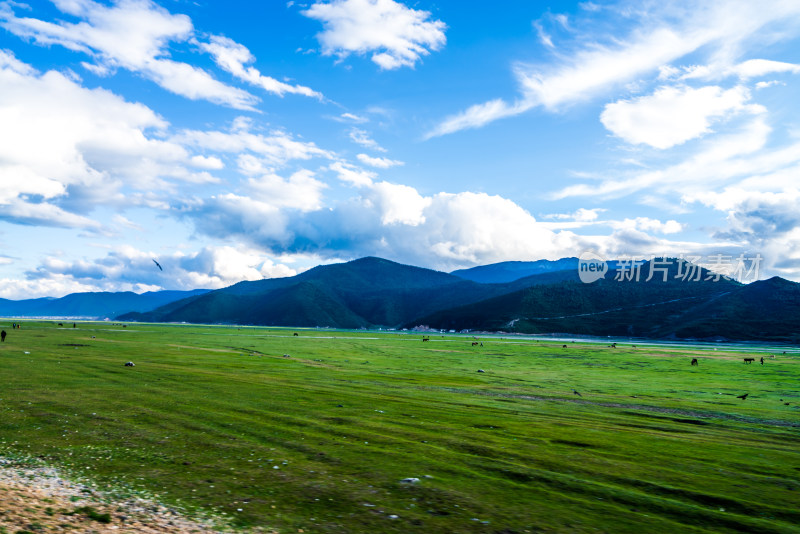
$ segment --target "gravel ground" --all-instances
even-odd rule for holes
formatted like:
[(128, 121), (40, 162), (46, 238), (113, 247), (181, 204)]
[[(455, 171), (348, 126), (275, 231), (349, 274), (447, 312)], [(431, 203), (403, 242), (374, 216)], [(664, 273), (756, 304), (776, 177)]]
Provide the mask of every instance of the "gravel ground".
[[(33, 467), (0, 457), (0, 534), (13, 534), (23, 531), (31, 532), (107, 533), (111, 532), (148, 534), (155, 533), (219, 533), (231, 531), (218, 528), (212, 520), (201, 522), (190, 520), (176, 511), (149, 500), (135, 498), (113, 501), (94, 488), (64, 479), (55, 469), (47, 467)], [(249, 532), (274, 532), (263, 530), (250, 530)]]

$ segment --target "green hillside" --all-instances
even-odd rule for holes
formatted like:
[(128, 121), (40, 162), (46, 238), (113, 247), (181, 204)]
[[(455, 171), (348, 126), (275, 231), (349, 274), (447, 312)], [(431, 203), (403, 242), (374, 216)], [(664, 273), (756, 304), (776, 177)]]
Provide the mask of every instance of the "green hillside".
[(707, 337), (715, 332), (725, 332), (724, 336), (734, 339), (749, 340), (770, 340), (777, 339), (800, 343), (800, 284), (775, 277), (767, 280), (754, 282), (735, 291), (697, 307), (684, 315), (680, 324), (675, 326), (672, 333), (678, 337)]
[(364, 327), (411, 328), (418, 326), (452, 330), (502, 331), (539, 334), (556, 333), (602, 336), (789, 341), (800, 337), (800, 285), (777, 278), (745, 285), (684, 262), (672, 261), (667, 269), (660, 263), (642, 263), (638, 279), (619, 265), (601, 280), (588, 284), (579, 281), (577, 269), (548, 271), (504, 283), (482, 284), (440, 272), (370, 257), (346, 263), (320, 266), (293, 277), (247, 282), (168, 304), (151, 312), (122, 314), (120, 320), (307, 327), (360, 328)]
[(705, 279), (714, 275), (702, 270), (698, 281), (675, 279), (677, 268), (672, 268), (666, 282), (656, 277), (649, 282), (617, 281), (611, 276), (592, 284), (573, 282), (531, 287), (494, 298), (449, 310), (444, 310), (418, 319), (415, 323), (442, 329), (463, 329), (533, 333), (563, 333), (602, 336), (626, 336), (658, 338), (799, 341), (800, 337), (800, 284), (777, 278), (745, 285), (723, 278), (716, 281)]
[(371, 326), (396, 326), (421, 315), (488, 298), (508, 291), (504, 286), (477, 284), (445, 273), (369, 257), (342, 264), (320, 266), (294, 277), (241, 283), (202, 296), (171, 304), (150, 313), (121, 315), (120, 320), (172, 322), (230, 323), (260, 325), (299, 326), (321, 326), (343, 328), (355, 328)]

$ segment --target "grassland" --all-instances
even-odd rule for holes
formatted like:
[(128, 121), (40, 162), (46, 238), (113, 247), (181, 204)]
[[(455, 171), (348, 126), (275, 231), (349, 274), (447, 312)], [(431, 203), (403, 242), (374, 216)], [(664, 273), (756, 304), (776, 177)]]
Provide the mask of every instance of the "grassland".
[(800, 532), (800, 355), (790, 353), (745, 366), (740, 353), (698, 348), (592, 344), (493, 338), (480, 339), (485, 346), (472, 346), (470, 337), (436, 336), (424, 343), (414, 334), (135, 324), (80, 323), (73, 329), (46, 322), (26, 322), (0, 345), (0, 456), (37, 458), (114, 491), (142, 491), (190, 511), (222, 512), (236, 527), (269, 526), (284, 532), (512, 532)]

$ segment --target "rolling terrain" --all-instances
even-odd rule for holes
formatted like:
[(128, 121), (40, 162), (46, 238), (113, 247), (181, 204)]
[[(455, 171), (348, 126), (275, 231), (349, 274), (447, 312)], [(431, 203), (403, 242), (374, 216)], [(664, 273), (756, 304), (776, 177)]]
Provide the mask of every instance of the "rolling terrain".
[(564, 333), (595, 336), (721, 340), (778, 341), (800, 344), (800, 284), (776, 278), (744, 285), (725, 279), (707, 283), (669, 279), (666, 283), (655, 279), (650, 282), (619, 281), (604, 279), (592, 284), (572, 282), (531, 287), (479, 302), (448, 310), (444, 310), (415, 321), (440, 329), (463, 329), (525, 333)]
[(194, 298), (172, 304), (148, 313), (122, 315), (121, 320), (172, 322), (219, 323), (286, 326), (322, 326), (338, 328), (355, 328), (379, 326), (390, 327), (400, 325), (422, 315), (495, 296), (511, 290), (502, 284), (481, 284), (437, 271), (404, 265), (378, 258), (369, 257), (342, 264), (320, 266), (293, 277), (241, 283)]
[(191, 291), (166, 291), (148, 292), (139, 294), (132, 292), (99, 292), (73, 293), (60, 298), (44, 298), (21, 300), (0, 299), (0, 316), (9, 317), (76, 317), (100, 319), (105, 318), (112, 318), (123, 313), (134, 311), (148, 311), (159, 307), (171, 302), (207, 292), (208, 290), (199, 289)]
[[(0, 470), (50, 465), (89, 490), (123, 503), (139, 496), (187, 516), (213, 517), (246, 533), (259, 527), (281, 533), (525, 533), (758, 532), (762, 534), (791, 534), (800, 528), (797, 469), (800, 464), (800, 397), (796, 386), (800, 370), (797, 350), (770, 359), (766, 346), (742, 353), (718, 347), (575, 343), (481, 336), (482, 346), (472, 346), (473, 336), (433, 336), (424, 344), (418, 334), (240, 327), (86, 323), (65, 330), (53, 322), (29, 323), (0, 343)], [(132, 521), (125, 508), (107, 508), (115, 525)], [(81, 509), (76, 504), (47, 504), (56, 515)], [(5, 523), (13, 514), (0, 515), (9, 532), (31, 529), (28, 524)], [(742, 357), (766, 356), (765, 364), (743, 365)]]
[(450, 274), (400, 264), (378, 258), (365, 258), (351, 262), (318, 267), (294, 277), (242, 283), (170, 304), (150, 312), (123, 314), (120, 320), (139, 321), (347, 328), (411, 328), (422, 326), (439, 330), (467, 330), (546, 334), (550, 333), (657, 338), (800, 341), (800, 285), (778, 278), (744, 285), (697, 267), (692, 276), (681, 277), (696, 266), (674, 261), (667, 270), (647, 280), (652, 263), (643, 264), (640, 279), (625, 280), (620, 270), (611, 270), (605, 278), (590, 284), (580, 283), (577, 270), (559, 268), (574, 260), (516, 265), (499, 264), (475, 271), (484, 279), (505, 279), (537, 269), (539, 273), (500, 283), (480, 283)]
[[(577, 268), (563, 268), (578, 262), (574, 257), (556, 261), (506, 262), (449, 274), (372, 257), (344, 263), (320, 266), (292, 277), (247, 281), (213, 291), (134, 293), (86, 293), (69, 295), (60, 299), (34, 299), (26, 301), (0, 301), (0, 316), (22, 316), (116, 318), (123, 321), (258, 325), (265, 326), (394, 329), (421, 327), (437, 330), (467, 330), (542, 334), (553, 333), (601, 336), (690, 339), (765, 340), (800, 343), (800, 285), (777, 277), (744, 285), (695, 266), (673, 260), (668, 270), (648, 277), (653, 264), (643, 263), (638, 280), (618, 262), (610, 262), (605, 278), (590, 284), (580, 282)], [(683, 276), (692, 269), (697, 276)]]

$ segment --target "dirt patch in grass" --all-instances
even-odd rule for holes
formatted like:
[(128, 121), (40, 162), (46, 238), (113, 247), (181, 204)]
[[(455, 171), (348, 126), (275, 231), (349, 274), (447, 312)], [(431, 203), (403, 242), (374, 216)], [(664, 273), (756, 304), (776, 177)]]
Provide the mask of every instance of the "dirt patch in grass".
[[(189, 519), (175, 510), (142, 498), (113, 499), (91, 487), (62, 478), (56, 470), (46, 467), (35, 467), (0, 458), (0, 532), (14, 533), (24, 531), (39, 533), (54, 532), (88, 533), (105, 532), (136, 533), (146, 534), (163, 533), (172, 534), (234, 532), (220, 525), (216, 520), (197, 521)], [(273, 532), (268, 530), (249, 530), (262, 533)]]

